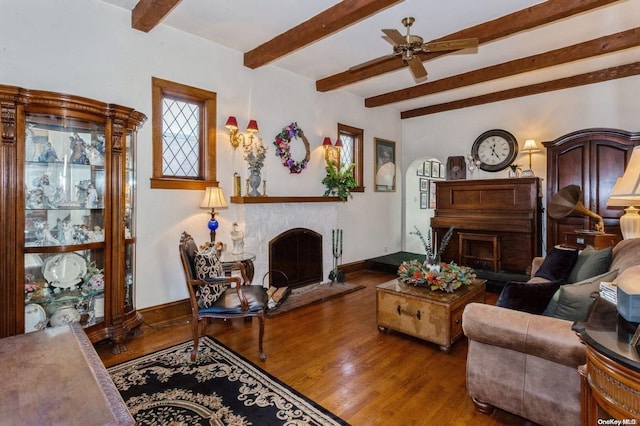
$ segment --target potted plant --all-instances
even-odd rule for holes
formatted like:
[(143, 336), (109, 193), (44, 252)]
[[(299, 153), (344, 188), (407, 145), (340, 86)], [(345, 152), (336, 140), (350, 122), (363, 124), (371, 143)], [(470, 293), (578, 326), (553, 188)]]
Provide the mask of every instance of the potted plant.
[(509, 173), (509, 177), (519, 177), (521, 169), (521, 166), (517, 164), (511, 164), (508, 166), (510, 170)]
[(323, 196), (327, 196), (331, 195), (339, 197), (341, 200), (345, 201), (348, 197), (352, 197), (350, 190), (356, 187), (356, 183), (352, 172), (355, 165), (354, 162), (348, 166), (339, 168), (333, 163), (328, 163), (326, 168), (327, 175), (323, 178), (322, 182), (327, 188)]

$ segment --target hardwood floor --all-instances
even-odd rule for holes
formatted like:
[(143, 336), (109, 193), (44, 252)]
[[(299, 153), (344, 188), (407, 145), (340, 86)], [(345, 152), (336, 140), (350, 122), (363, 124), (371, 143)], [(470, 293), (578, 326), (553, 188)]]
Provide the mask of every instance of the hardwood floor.
[[(273, 375), (353, 425), (531, 425), (528, 421), (499, 410), (490, 416), (477, 412), (466, 392), (465, 377), (467, 343), (465, 337), (454, 344), (449, 354), (443, 354), (436, 345), (394, 332), (379, 333), (376, 325), (375, 298), (375, 285), (394, 279), (394, 275), (378, 272), (361, 271), (347, 274), (347, 281), (363, 285), (364, 289), (330, 300), (276, 316), (267, 320), (264, 343), (267, 359), (264, 363), (259, 360), (257, 342), (258, 322), (246, 323), (241, 320), (226, 322), (213, 322), (206, 332)], [(112, 355), (108, 344), (99, 344), (96, 349), (107, 367), (190, 339), (190, 327), (184, 318), (169, 324), (142, 324), (143, 334), (132, 338), (127, 345), (128, 351), (119, 355)], [(488, 303), (494, 303), (497, 295), (488, 293)]]

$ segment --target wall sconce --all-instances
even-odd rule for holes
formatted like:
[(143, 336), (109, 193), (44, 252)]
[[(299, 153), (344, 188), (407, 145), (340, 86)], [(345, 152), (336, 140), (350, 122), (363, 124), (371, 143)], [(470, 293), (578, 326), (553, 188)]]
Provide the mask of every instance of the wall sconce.
[(249, 141), (247, 142), (244, 135), (238, 132), (239, 129), (237, 124), (237, 120), (235, 116), (229, 116), (226, 122), (225, 127), (229, 130), (230, 136), (230, 142), (234, 150), (242, 143), (243, 147), (246, 148), (250, 147), (252, 145), (255, 133), (259, 131), (258, 125), (256, 120), (250, 120), (247, 126), (246, 130), (249, 134)]
[(343, 146), (342, 142), (340, 138), (337, 139), (335, 145), (332, 144), (329, 137), (325, 137), (322, 145), (325, 151), (325, 160), (327, 164), (334, 164), (339, 170), (340, 162), (340, 150)]
[(211, 244), (215, 242), (216, 231), (219, 225), (218, 221), (215, 218), (216, 213), (215, 208), (228, 208), (222, 188), (218, 187), (207, 187), (205, 193), (203, 200), (200, 205), (200, 209), (207, 209), (211, 208), (211, 219), (209, 220), (207, 225), (210, 231), (210, 238)]
[(534, 173), (532, 169), (532, 163), (531, 156), (533, 152), (539, 152), (540, 150), (537, 145), (535, 139), (527, 139), (523, 147), (523, 151), (528, 153), (529, 161), (529, 169), (522, 172), (521, 177), (535, 177)]

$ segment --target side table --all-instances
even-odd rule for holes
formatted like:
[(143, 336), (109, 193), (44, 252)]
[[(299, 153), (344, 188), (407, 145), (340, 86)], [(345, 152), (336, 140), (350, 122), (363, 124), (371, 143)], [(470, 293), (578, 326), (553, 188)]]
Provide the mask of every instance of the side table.
[(615, 305), (601, 298), (596, 298), (588, 322), (574, 324), (573, 328), (579, 335), (586, 347), (586, 364), (578, 368), (581, 378), (581, 408), (583, 425), (621, 424), (636, 424), (640, 419), (640, 356), (637, 349), (629, 343), (636, 327), (619, 316)]
[(237, 264), (241, 262), (244, 266), (248, 281), (250, 285), (253, 280), (254, 276), (254, 267), (253, 260), (255, 260), (256, 256), (255, 254), (249, 252), (245, 252), (240, 254), (233, 254), (230, 252), (226, 251), (222, 253), (220, 260), (223, 266), (223, 268), (226, 274), (230, 275), (233, 270), (238, 270)]
[(462, 313), (466, 305), (473, 302), (485, 303), (486, 289), (486, 280), (477, 279), (470, 285), (461, 287), (452, 293), (441, 292), (400, 283), (397, 279), (376, 286), (376, 315), (379, 332), (384, 332), (389, 328), (440, 345), (441, 352), (448, 353), (452, 344), (463, 335), (462, 324)]

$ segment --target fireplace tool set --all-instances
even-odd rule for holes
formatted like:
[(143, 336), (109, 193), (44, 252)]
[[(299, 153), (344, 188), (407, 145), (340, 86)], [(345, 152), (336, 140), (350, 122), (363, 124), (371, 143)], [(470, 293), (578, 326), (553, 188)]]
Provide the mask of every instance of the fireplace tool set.
[(332, 252), (334, 260), (333, 263), (333, 269), (330, 273), (328, 278), (330, 279), (332, 284), (337, 280), (340, 284), (345, 282), (345, 276), (344, 272), (338, 269), (338, 262), (342, 254), (342, 229), (336, 229), (332, 231)]

